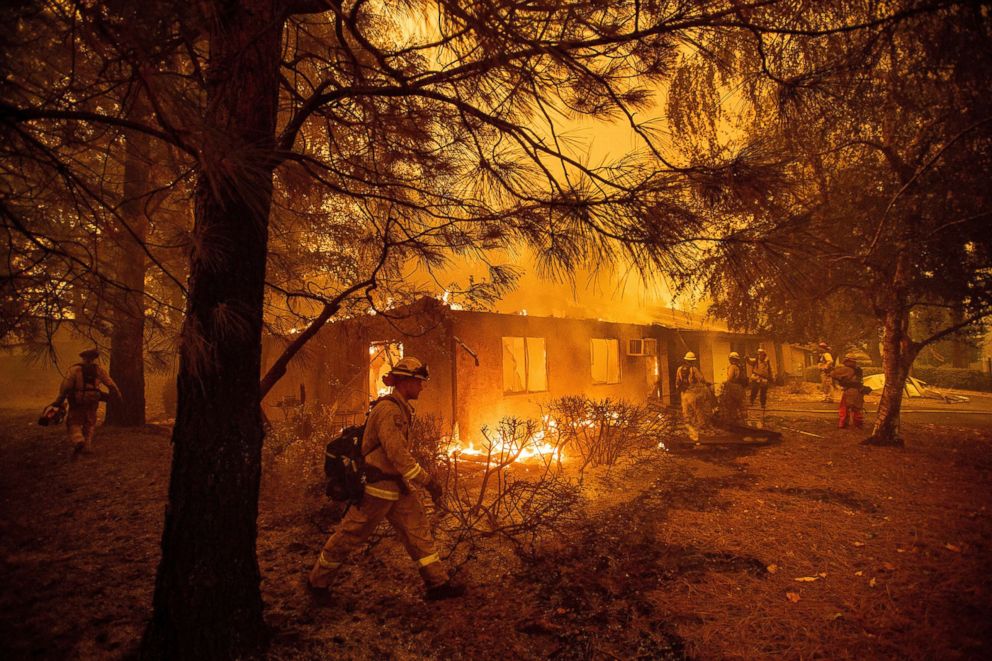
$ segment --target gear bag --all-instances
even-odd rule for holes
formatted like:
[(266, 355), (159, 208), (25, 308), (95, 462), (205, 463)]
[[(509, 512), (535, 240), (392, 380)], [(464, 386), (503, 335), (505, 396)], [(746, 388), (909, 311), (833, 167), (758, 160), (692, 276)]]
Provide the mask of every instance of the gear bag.
[[(365, 485), (371, 476), (373, 481), (391, 478), (384, 475), (373, 467), (365, 466), (365, 456), (379, 447), (378, 445), (363, 453), (362, 448), (366, 424), (345, 427), (339, 435), (330, 441), (325, 448), (324, 471), (326, 479), (325, 492), (328, 497), (335, 501), (357, 504), (364, 494)], [(385, 399), (391, 400), (403, 409), (402, 405), (394, 398), (387, 395), (372, 402), (369, 408), (369, 413), (374, 406)]]
[(363, 496), (366, 479), (364, 461), (364, 455), (361, 450), (365, 424), (346, 427), (339, 436), (329, 442), (326, 447), (324, 461), (324, 471), (326, 479), (325, 494), (333, 500), (350, 503), (358, 503)]
[(97, 366), (94, 364), (80, 364), (80, 369), (76, 376), (72, 396), (73, 403), (78, 405), (95, 404), (105, 400), (105, 395), (98, 387), (96, 383), (97, 375)]

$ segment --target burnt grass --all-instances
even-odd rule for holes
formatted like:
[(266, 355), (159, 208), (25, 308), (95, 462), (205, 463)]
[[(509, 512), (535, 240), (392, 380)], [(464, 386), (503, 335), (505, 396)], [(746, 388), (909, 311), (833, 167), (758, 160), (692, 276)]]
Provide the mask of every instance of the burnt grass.
[(870, 513), (878, 513), (878, 507), (872, 502), (854, 494), (827, 488), (775, 487), (765, 488), (766, 492), (783, 494), (825, 503), (833, 503), (854, 510)]
[[(664, 525), (669, 510), (678, 507), (705, 509), (724, 506), (716, 494), (730, 484), (739, 485), (748, 482), (742, 475), (728, 479), (698, 479), (686, 471), (675, 471), (651, 483), (645, 491), (631, 500), (588, 519), (568, 542), (567, 550), (537, 557), (519, 577), (537, 587), (537, 598), (552, 615), (540, 621), (523, 623), (519, 631), (555, 636), (557, 645), (547, 656), (556, 659), (625, 658), (642, 659), (685, 659), (685, 642), (646, 595), (669, 582), (711, 572), (745, 572), (758, 577), (766, 573), (765, 563), (755, 558), (658, 542), (658, 527)], [(642, 470), (658, 473), (662, 467), (641, 464)]]
[[(987, 466), (992, 436), (987, 430), (906, 427), (907, 449), (866, 449), (855, 436), (834, 432), (823, 420), (791, 421), (788, 425), (821, 434), (821, 440), (788, 433), (780, 444), (763, 447), (717, 447), (664, 452), (587, 477), (586, 499), (575, 522), (525, 552), (494, 541), (461, 561), (456, 571), (470, 592), (462, 599), (427, 605), (416, 572), (391, 534), (380, 535), (344, 569), (328, 604), (313, 603), (303, 589), (303, 579), (336, 516), (298, 464), (266, 468), (260, 505), (258, 555), (272, 659), (688, 659), (778, 657), (795, 658), (988, 658), (992, 652), (992, 476)], [(34, 426), (35, 411), (7, 411), (0, 415), (0, 659), (124, 658), (133, 652), (149, 616), (169, 469), (169, 429), (152, 426), (139, 430), (99, 429), (95, 454), (71, 462), (62, 431)]]

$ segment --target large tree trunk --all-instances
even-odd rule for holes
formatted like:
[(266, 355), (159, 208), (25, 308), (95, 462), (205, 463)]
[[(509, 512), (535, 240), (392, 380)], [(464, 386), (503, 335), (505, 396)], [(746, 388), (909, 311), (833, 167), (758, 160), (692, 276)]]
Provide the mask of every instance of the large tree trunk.
[(900, 415), (905, 386), (913, 362), (919, 349), (911, 340), (908, 334), (909, 315), (907, 309), (901, 307), (885, 311), (884, 324), (882, 350), (882, 364), (885, 381), (872, 434), (864, 443), (871, 445), (903, 446), (903, 441), (899, 435)]
[[(142, 244), (147, 237), (148, 225), (146, 210), (150, 188), (150, 138), (136, 131), (127, 131), (125, 137), (126, 141), (124, 167), (123, 199), (120, 211), (122, 219), (131, 228), (119, 228), (116, 239), (115, 258), (116, 280), (124, 287), (114, 302), (110, 355), (110, 375), (123, 392), (123, 400), (113, 398), (108, 402), (106, 419), (107, 425), (128, 426), (142, 426), (145, 422), (144, 332), (145, 325), (144, 302), (146, 259)], [(147, 119), (148, 104), (139, 91), (129, 103), (128, 115), (141, 122)]]
[(255, 547), (263, 433), (259, 389), (263, 293), (272, 178), (282, 20), (273, 7), (274, 0), (255, 0), (220, 4), (209, 22), (210, 63), (207, 74), (206, 121), (196, 199), (195, 235), (178, 378), (178, 414), (172, 437), (174, 449), (160, 565), (155, 587), (153, 616), (142, 642), (143, 657), (191, 659), (255, 658), (263, 654), (266, 640)]

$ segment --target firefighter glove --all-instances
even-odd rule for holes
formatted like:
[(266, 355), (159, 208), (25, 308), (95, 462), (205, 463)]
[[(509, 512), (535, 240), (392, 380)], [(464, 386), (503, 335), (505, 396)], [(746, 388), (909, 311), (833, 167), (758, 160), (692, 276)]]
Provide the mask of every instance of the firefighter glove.
[(443, 496), (443, 490), (440, 484), (433, 478), (424, 486), (429, 493), (434, 504), (438, 505), (442, 502)]

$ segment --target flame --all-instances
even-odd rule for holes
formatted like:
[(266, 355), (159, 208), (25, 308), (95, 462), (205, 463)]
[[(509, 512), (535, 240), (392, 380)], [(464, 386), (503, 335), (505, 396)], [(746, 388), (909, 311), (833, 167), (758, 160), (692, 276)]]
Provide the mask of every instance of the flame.
[(451, 310), (456, 311), (462, 310), (464, 309), (462, 305), (451, 300), (451, 293), (449, 290), (445, 289), (439, 298), (440, 302)]
[(565, 456), (560, 447), (545, 440), (549, 430), (556, 428), (557, 422), (546, 415), (544, 421), (546, 429), (539, 430), (526, 440), (523, 447), (519, 447), (511, 440), (504, 439), (498, 433), (491, 439), (485, 438), (477, 445), (473, 438), (466, 443), (460, 440), (457, 425), (453, 430), (446, 453), (456, 460), (460, 457), (491, 457), (497, 462), (501, 462), (515, 455), (514, 463), (519, 463), (537, 460), (547, 462), (564, 460)]

